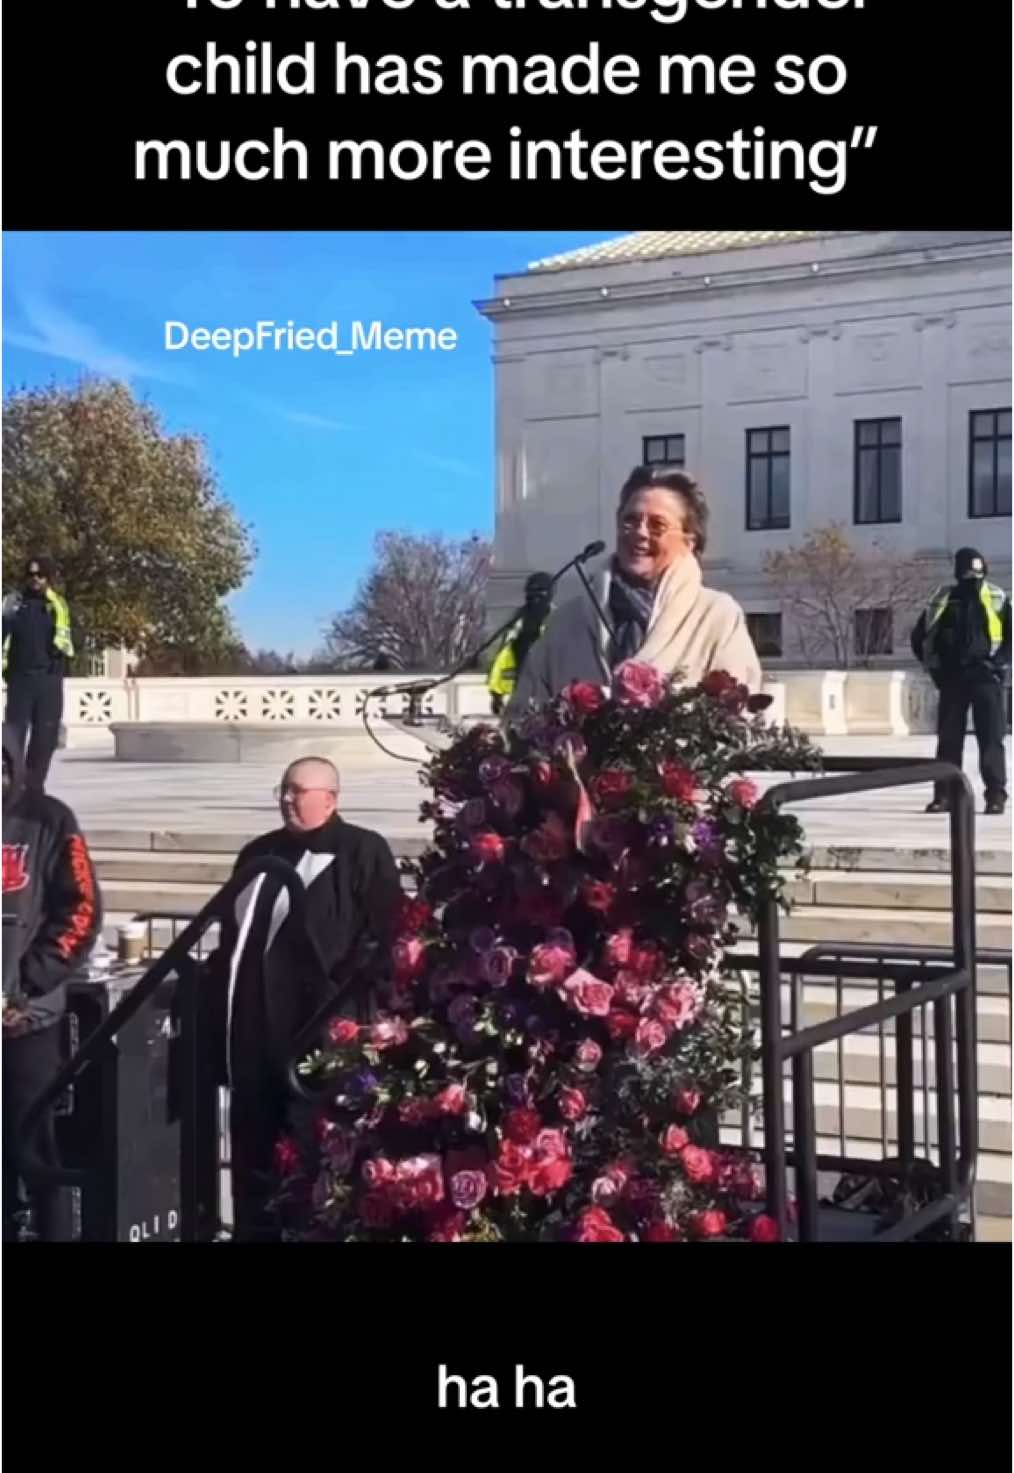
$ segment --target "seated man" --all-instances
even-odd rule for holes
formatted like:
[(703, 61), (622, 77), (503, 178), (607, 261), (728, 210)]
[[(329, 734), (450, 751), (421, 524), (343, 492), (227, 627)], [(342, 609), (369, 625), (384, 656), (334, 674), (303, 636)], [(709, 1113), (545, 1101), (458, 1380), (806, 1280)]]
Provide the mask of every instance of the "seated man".
[[(232, 1183), (237, 1240), (273, 1240), (279, 1232), (266, 1208), (275, 1186), (273, 1154), (275, 1143), (290, 1121), (293, 1102), (285, 1076), (294, 1038), (329, 994), (348, 979), (368, 942), (389, 943), (401, 898), (400, 880), (390, 847), (380, 834), (347, 824), (338, 814), (339, 778), (333, 763), (321, 758), (303, 758), (289, 765), (276, 792), (284, 825), (251, 842), (238, 854), (235, 873), (265, 855), (279, 857), (295, 867), (306, 889), (307, 928), (324, 967), (307, 951), (306, 936), (289, 921), (289, 894), (274, 875), (257, 876), (237, 899), (234, 917), (223, 926), (220, 946), (209, 960), (208, 983), (220, 1009), (220, 1022), (226, 1045), (226, 1075), (231, 1092)], [(369, 991), (342, 1000), (342, 1012), (368, 1019), (374, 1003)]]

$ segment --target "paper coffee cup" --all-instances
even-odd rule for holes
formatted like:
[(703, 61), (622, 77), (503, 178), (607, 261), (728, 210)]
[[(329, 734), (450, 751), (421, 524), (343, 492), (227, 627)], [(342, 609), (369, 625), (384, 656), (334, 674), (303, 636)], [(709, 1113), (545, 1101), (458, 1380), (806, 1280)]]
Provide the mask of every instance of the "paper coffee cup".
[(120, 926), (117, 931), (118, 949), (118, 957), (121, 962), (128, 963), (137, 963), (143, 958), (146, 928), (143, 922), (131, 922)]

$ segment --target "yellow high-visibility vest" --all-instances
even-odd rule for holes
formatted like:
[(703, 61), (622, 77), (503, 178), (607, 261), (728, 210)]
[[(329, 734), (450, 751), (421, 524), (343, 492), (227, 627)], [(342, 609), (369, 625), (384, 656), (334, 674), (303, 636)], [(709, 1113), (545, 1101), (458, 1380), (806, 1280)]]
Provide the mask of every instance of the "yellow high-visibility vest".
[[(943, 585), (936, 590), (929, 603), (926, 613), (926, 634), (923, 649), (923, 664), (928, 669), (934, 668), (939, 662), (936, 646), (939, 623), (950, 601), (952, 585)], [(983, 579), (980, 588), (980, 601), (985, 612), (991, 657), (996, 654), (1002, 644), (1003, 634), (1002, 613), (1006, 597), (1003, 590)]]
[[(522, 621), (518, 620), (508, 631), (501, 647), (490, 668), (487, 678), (487, 687), (492, 694), (508, 698), (513, 694), (518, 674), (514, 642), (522, 627)], [(548, 620), (548, 615), (540, 629), (540, 638), (544, 631)]]
[[(45, 600), (54, 617), (53, 644), (57, 652), (69, 659), (74, 657), (69, 607), (65, 599), (52, 588), (46, 590)], [(5, 620), (15, 614), (21, 606), (21, 595), (15, 594), (5, 600), (3, 611)], [(9, 632), (3, 639), (2, 658), (3, 675), (7, 673), (11, 636)]]

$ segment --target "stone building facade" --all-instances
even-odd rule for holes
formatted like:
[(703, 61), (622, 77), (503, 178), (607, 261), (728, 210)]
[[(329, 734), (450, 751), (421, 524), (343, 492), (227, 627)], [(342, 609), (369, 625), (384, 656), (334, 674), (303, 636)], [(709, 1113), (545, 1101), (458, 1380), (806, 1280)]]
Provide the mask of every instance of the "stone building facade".
[[(519, 601), (524, 577), (533, 569), (555, 569), (593, 538), (612, 539), (617, 492), (631, 467), (646, 460), (686, 466), (705, 488), (713, 512), (705, 579), (739, 598), (759, 634), (791, 659), (795, 640), (762, 569), (763, 554), (797, 544), (812, 529), (839, 521), (857, 548), (880, 547), (925, 561), (927, 588), (949, 574), (954, 548), (967, 543), (981, 548), (997, 581), (1011, 587), (1011, 238), (1009, 232), (796, 232), (642, 232), (534, 264), (526, 273), (496, 278), (493, 298), (475, 304), (493, 326), (496, 412), (496, 534), (489, 621), (498, 622)], [(907, 628), (896, 628), (892, 649), (908, 659)]]

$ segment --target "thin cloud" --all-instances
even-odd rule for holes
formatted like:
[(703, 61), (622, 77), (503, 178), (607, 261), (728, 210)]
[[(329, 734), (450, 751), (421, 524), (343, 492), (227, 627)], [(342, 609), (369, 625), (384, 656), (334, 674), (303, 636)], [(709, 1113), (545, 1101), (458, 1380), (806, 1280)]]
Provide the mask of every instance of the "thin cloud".
[(416, 451), (415, 456), (418, 460), (437, 469), (465, 478), (474, 479), (479, 473), (475, 466), (466, 462), (453, 458), (430, 454), (430, 452)]
[(303, 411), (290, 410), (278, 405), (265, 406), (288, 421), (297, 424), (329, 431), (342, 432), (353, 428), (350, 424)]
[(143, 362), (102, 341), (93, 329), (75, 319), (52, 302), (40, 295), (20, 299), (20, 306), (32, 331), (5, 330), (5, 338), (8, 343), (46, 356), (74, 363), (95, 374), (122, 379), (146, 379), (180, 383), (182, 379), (162, 366)]

